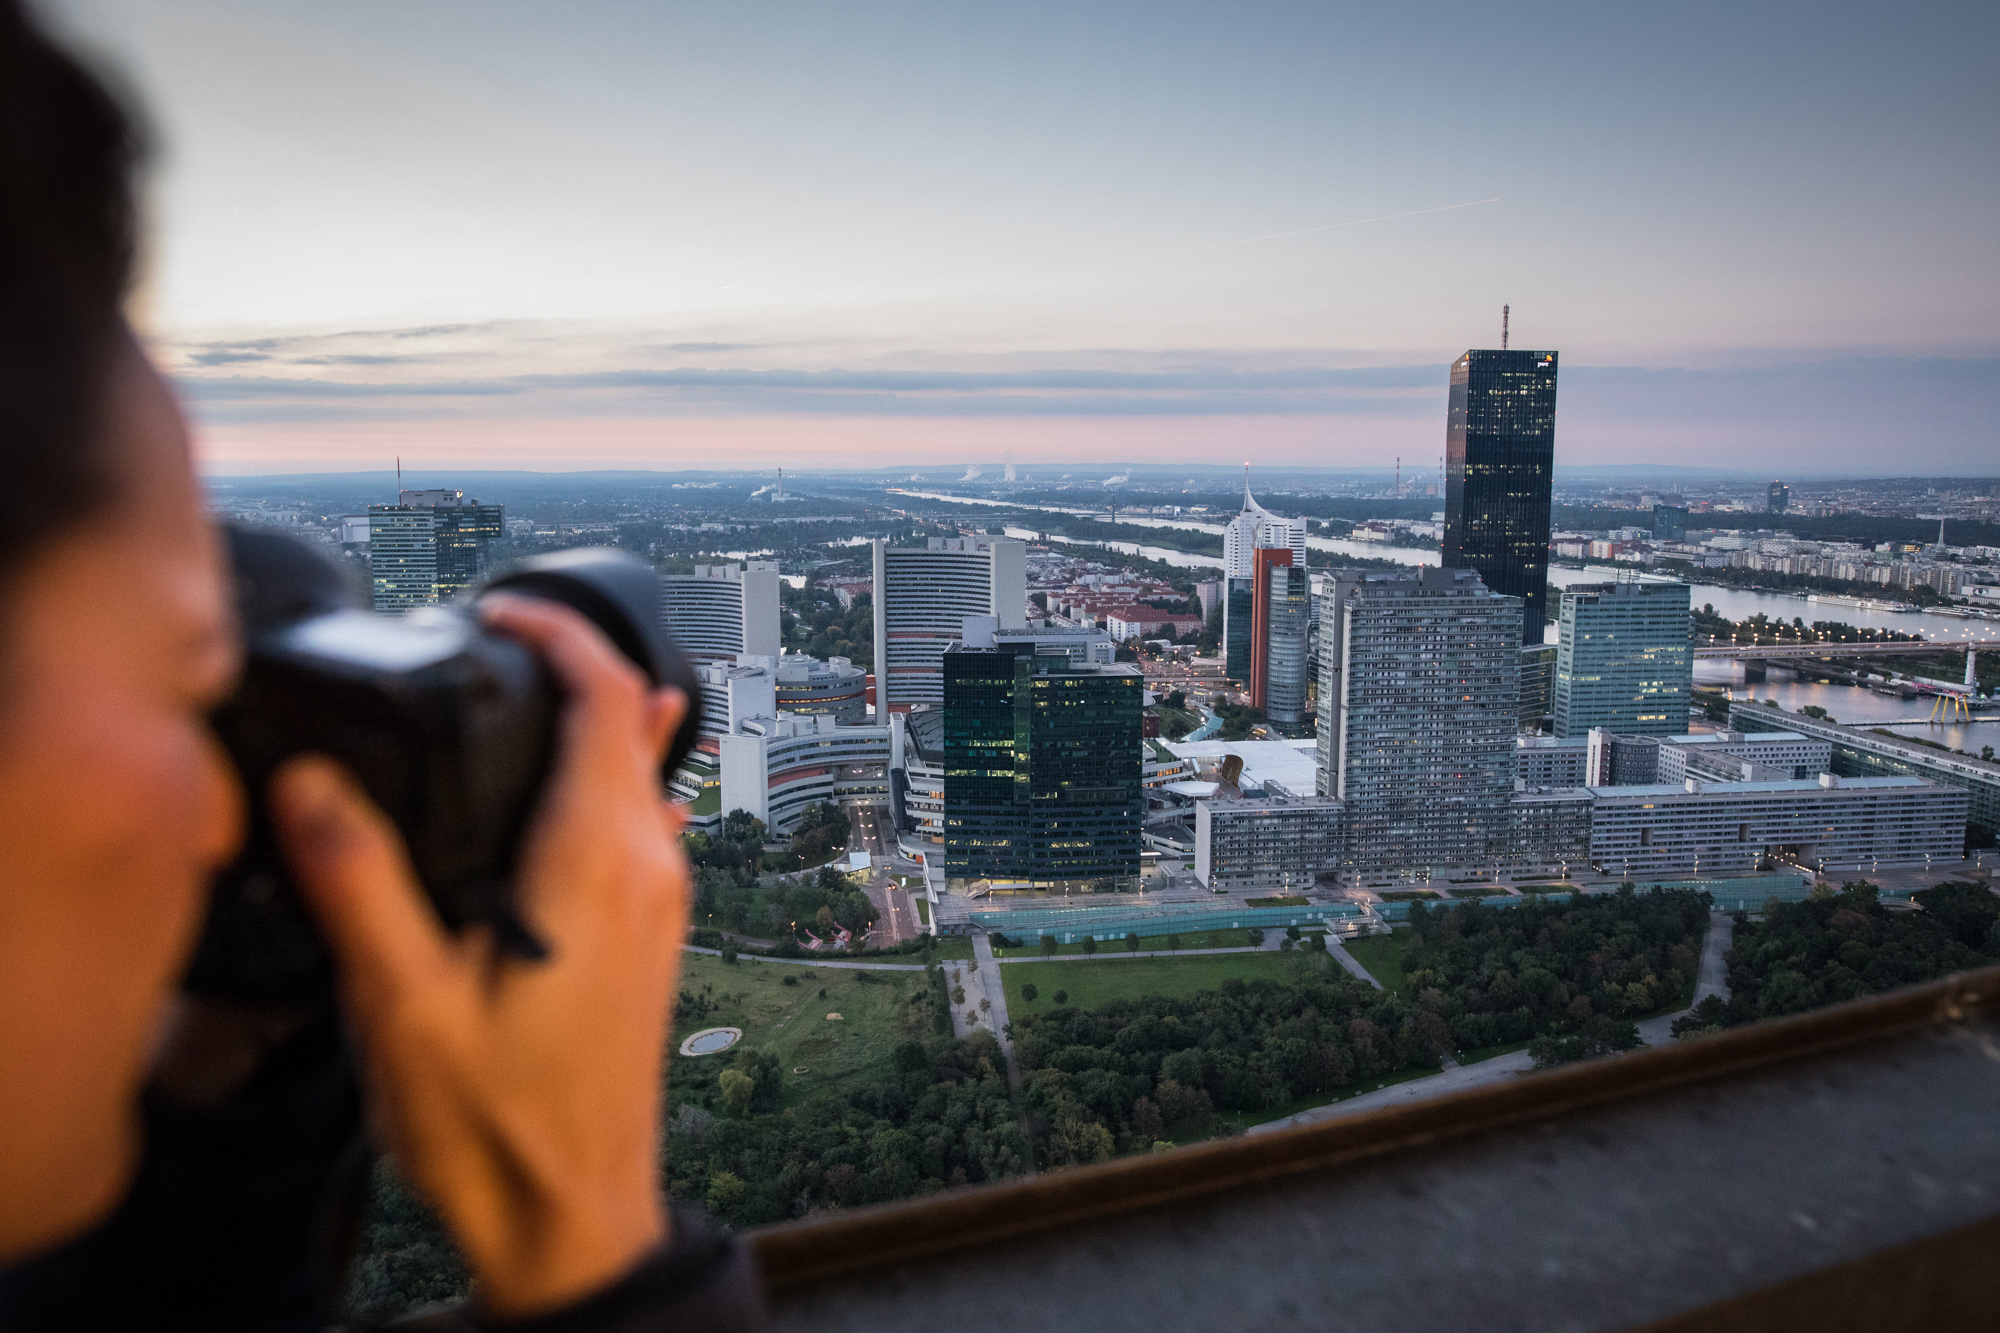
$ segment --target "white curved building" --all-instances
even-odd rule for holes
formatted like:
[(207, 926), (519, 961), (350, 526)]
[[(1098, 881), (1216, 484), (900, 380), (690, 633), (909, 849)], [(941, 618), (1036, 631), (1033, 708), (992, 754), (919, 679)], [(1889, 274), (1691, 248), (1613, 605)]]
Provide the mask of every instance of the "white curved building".
[(809, 808), (821, 802), (837, 803), (846, 799), (888, 800), (890, 769), (900, 763), (900, 725), (839, 726), (831, 715), (797, 716), (782, 713), (777, 717), (744, 720), (738, 733), (719, 737), (721, 813), (742, 809), (762, 820), (774, 836), (789, 833)]
[(662, 576), (662, 615), (666, 627), (684, 653), (701, 662), (733, 662), (741, 654), (776, 657), (781, 653), (778, 568), (776, 563), (751, 561), (746, 565), (696, 565), (693, 574)]
[(945, 651), (961, 642), (964, 620), (971, 616), (994, 616), (1001, 630), (1019, 630), (1026, 626), (1026, 547), (1022, 541), (974, 535), (966, 538), (930, 538), (924, 547), (889, 547), (882, 539), (873, 542), (874, 604), (876, 609), (874, 633), (877, 715), (883, 716), (919, 705), (943, 705), (942, 661)]

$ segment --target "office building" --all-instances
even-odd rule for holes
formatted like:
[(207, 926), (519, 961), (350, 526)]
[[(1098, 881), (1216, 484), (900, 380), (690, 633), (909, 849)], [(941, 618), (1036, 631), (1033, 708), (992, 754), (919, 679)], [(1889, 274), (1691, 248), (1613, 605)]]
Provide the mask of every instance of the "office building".
[(1293, 551), (1283, 548), (1263, 547), (1254, 549), (1253, 560), (1249, 686), (1252, 706), (1260, 710), (1277, 728), (1294, 729), (1303, 726), (1307, 692), (1310, 598), (1306, 571), (1294, 564)]
[(379, 613), (398, 613), (436, 602), (437, 568), (436, 512), (428, 506), (370, 506), (368, 516), (370, 576), (373, 608)]
[(1686, 538), (1688, 510), (1684, 505), (1678, 506), (1663, 504), (1655, 504), (1652, 509), (1652, 536), (1658, 542), (1679, 542)]
[(2000, 832), (2000, 764), (1931, 747), (1914, 740), (1863, 729), (1838, 726), (1751, 701), (1737, 701), (1730, 708), (1730, 727), (1755, 739), (1759, 733), (1786, 732), (1829, 743), (1830, 770), (1843, 779), (1888, 776), (1907, 776), (1964, 790), (1968, 798), (1967, 819), (1987, 846)]
[(1020, 628), (1001, 629), (995, 616), (966, 617), (962, 630), (962, 641), (969, 646), (1020, 646), (1037, 654), (1068, 657), (1074, 664), (1109, 664), (1115, 661), (1117, 643), (1107, 630), (1033, 623)]
[(772, 657), (745, 657), (735, 662), (696, 662), (695, 671), (701, 693), (698, 732), (705, 736), (720, 736), (736, 732), (743, 721), (753, 717), (775, 717), (778, 711), (776, 659)]
[(1223, 646), (1224, 674), (1229, 679), (1246, 683), (1251, 679), (1254, 635), (1255, 580), (1248, 575), (1241, 577), (1229, 577), (1224, 580), (1226, 591), (1224, 606)]
[(1446, 454), (1446, 494), (1442, 562), (1446, 567), (1477, 570), (1489, 591), (1522, 600), (1522, 644), (1541, 645), (1544, 636), (1558, 358), (1555, 352), (1468, 350), (1451, 369)]
[(1686, 730), (1692, 687), (1690, 588), (1685, 583), (1663, 581), (1625, 582), (1572, 586), (1562, 592), (1554, 706), (1554, 735), (1579, 738), (1595, 728), (1622, 735), (1679, 735)]
[(775, 704), (778, 711), (802, 717), (831, 716), (839, 726), (855, 726), (867, 723), (867, 674), (845, 657), (832, 657), (824, 661), (796, 654), (782, 657), (775, 664)]
[(1076, 666), (1068, 657), (1038, 656), (1021, 644), (1004, 647), (955, 647), (943, 654), (944, 854), (946, 879), (962, 886), (978, 881), (1011, 889), (1136, 890), (1145, 802), (1142, 780), (1142, 672), (1129, 664)]
[(1789, 504), (1789, 486), (1774, 479), (1769, 485), (1767, 493), (1767, 512), (1774, 514), (1782, 514), (1787, 511)]
[(782, 713), (774, 718), (747, 718), (737, 733), (719, 737), (720, 808), (724, 815), (740, 808), (759, 818), (776, 837), (789, 833), (813, 805), (853, 800), (886, 801), (890, 795), (889, 771), (900, 762), (898, 725), (841, 726), (829, 715), (800, 717)]
[(1554, 685), (1559, 650), (1555, 644), (1534, 644), (1520, 649), (1520, 693), (1517, 720), (1521, 730), (1539, 731), (1553, 713)]
[(873, 543), (874, 648), (878, 714), (903, 712), (920, 705), (938, 706), (943, 700), (942, 662), (945, 652), (960, 642), (966, 616), (995, 616), (1002, 631), (1026, 628), (1025, 544), (1005, 537), (972, 536), (961, 538), (930, 538), (923, 547), (891, 547), (879, 539)]
[(1768, 776), (1757, 780), (1803, 780), (1831, 770), (1831, 742), (1792, 731), (1755, 733), (1732, 731), (1678, 735), (1662, 739), (1658, 760), (1658, 782), (1675, 784), (1690, 776), (1711, 780), (1743, 781), (1754, 780), (1742, 772), (1745, 764), (1762, 771)]
[(1224, 577), (1250, 577), (1253, 573), (1254, 550), (1271, 546), (1292, 552), (1294, 566), (1303, 569), (1307, 564), (1306, 532), (1304, 519), (1287, 519), (1271, 514), (1253, 499), (1246, 480), (1243, 510), (1224, 526)]
[(1196, 802), (1194, 873), (1203, 884), (1216, 891), (1266, 887), (1281, 890), (1311, 888), (1318, 873), (1338, 871), (1344, 849), (1341, 802), (1313, 797), (1292, 798), (1268, 796), (1255, 799), (1209, 799)]
[[(488, 543), (505, 535), (504, 506), (480, 503), (455, 489), (400, 490), (396, 505), (369, 506), (365, 530), (369, 548), (372, 601), (376, 611), (399, 613), (417, 606), (451, 600), (485, 578)], [(343, 520), (344, 529), (352, 530), (349, 521)]]
[(683, 652), (697, 661), (733, 663), (739, 656), (776, 657), (782, 652), (780, 618), (779, 570), (773, 562), (696, 565), (692, 574), (662, 576), (662, 612), (665, 626)]
[(1490, 863), (1507, 853), (1515, 772), (1521, 601), (1489, 590), (1474, 570), (1427, 567), (1397, 571), (1337, 571), (1322, 591), (1317, 757), (1319, 794), (1345, 803), (1349, 860), (1355, 869), (1417, 875), (1454, 866)]
[(1965, 837), (1967, 800), (1965, 791), (1908, 777), (1845, 779), (1828, 774), (1816, 780), (1707, 784), (1691, 778), (1680, 785), (1593, 788), (1591, 860), (1603, 873), (1624, 875), (1741, 873), (1772, 863), (1862, 871), (1881, 865), (1906, 865), (1959, 860)]
[(1307, 566), (1305, 521), (1281, 518), (1268, 512), (1253, 499), (1246, 481), (1243, 510), (1225, 525), (1223, 577), (1218, 591), (1224, 610), (1223, 638), (1226, 675), (1257, 690), (1253, 646), (1257, 637), (1251, 623), (1255, 616), (1258, 550), (1275, 549), (1290, 552), (1292, 565), (1303, 571)]

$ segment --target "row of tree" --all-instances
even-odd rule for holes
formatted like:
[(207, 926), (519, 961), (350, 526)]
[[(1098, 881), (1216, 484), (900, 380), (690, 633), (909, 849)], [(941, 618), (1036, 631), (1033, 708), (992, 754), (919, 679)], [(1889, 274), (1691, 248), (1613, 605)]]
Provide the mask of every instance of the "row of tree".
[(1710, 996), (1673, 1024), (1675, 1035), (1708, 1032), (1765, 1018), (1779, 1017), (2000, 962), (2000, 901), (1982, 883), (1948, 882), (1912, 896), (1920, 911), (1892, 911), (1881, 905), (1875, 885), (1855, 880), (1836, 892), (1797, 903), (1771, 902), (1758, 920), (1740, 919), (1728, 957), (1731, 998)]

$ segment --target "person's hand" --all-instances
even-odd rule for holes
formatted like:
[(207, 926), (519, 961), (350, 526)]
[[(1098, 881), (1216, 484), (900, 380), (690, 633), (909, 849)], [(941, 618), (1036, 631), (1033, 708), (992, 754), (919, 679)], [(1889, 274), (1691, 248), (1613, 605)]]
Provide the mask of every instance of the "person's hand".
[(395, 828), (339, 765), (318, 756), (293, 760), (272, 780), (272, 809), (291, 868), (340, 961), (343, 1000), (359, 1029), (371, 1099), (399, 1164), (445, 1220), (478, 1278), (480, 1300), (501, 1315), (518, 1316), (555, 1308), (614, 1279), (667, 1236), (655, 1157), (666, 1038), (688, 911), (689, 874), (677, 840), (682, 817), (658, 792), (658, 766), (688, 701), (676, 690), (647, 693), (643, 676), (579, 615), (557, 604), (495, 595), (481, 603), (486, 624), (536, 648), (567, 693), (554, 773), (524, 843), (517, 884), (524, 920), (551, 947), (548, 961), (531, 963), (500, 955), (487, 931), (448, 935), (420, 891)]

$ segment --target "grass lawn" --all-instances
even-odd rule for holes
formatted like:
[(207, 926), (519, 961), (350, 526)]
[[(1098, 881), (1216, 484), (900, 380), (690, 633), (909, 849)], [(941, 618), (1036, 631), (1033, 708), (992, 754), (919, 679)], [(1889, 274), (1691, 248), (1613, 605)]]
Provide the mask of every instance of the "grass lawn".
[(1352, 956), (1391, 993), (1403, 997), (1406, 976), (1401, 967), (1401, 960), (1412, 938), (1412, 932), (1405, 927), (1387, 935), (1378, 934), (1345, 942), (1347, 951)]
[(1475, 899), (1498, 896), (1508, 896), (1504, 889), (1485, 887), (1476, 888), (1456, 888), (1449, 891), (1451, 899)]
[[(937, 958), (941, 961), (971, 961), (974, 956), (970, 937), (962, 935), (938, 936), (935, 947)], [(910, 961), (921, 961), (920, 957)]]
[(1433, 891), (1423, 890), (1409, 890), (1405, 891), (1384, 891), (1377, 894), (1383, 901), (1396, 902), (1425, 901), (1437, 901), (1441, 896)]
[[(1199, 932), (1185, 932), (1180, 936), (1182, 950), (1221, 948), (1248, 948), (1251, 944), (1246, 927)], [(1040, 957), (1039, 935), (1025, 936), (1025, 947), (994, 948), (996, 958)], [(1141, 936), (1139, 952), (1166, 951), (1168, 936)], [(1126, 941), (1121, 939), (1099, 941), (1097, 947), (1098, 955), (1128, 953)], [(1057, 952), (1061, 956), (1085, 954), (1084, 945), (1079, 941), (1058, 945)]]
[(914, 900), (921, 923), (928, 925), (930, 921), (930, 905), (927, 898), (916, 896)]
[[(1297, 955), (1259, 952), (1229, 955), (1210, 955), (1184, 959), (1160, 958), (1117, 961), (1062, 961), (1003, 964), (1002, 973), (1010, 1014), (1049, 1011), (1057, 1007), (1053, 997), (1058, 990), (1066, 992), (1071, 1007), (1092, 1008), (1115, 999), (1157, 994), (1181, 996), (1216, 988), (1227, 978), (1292, 980)], [(1036, 985), (1039, 997), (1032, 1003), (1022, 1000), (1020, 988), (1023, 982)]]
[[(692, 1012), (676, 1013), (671, 1060), (676, 1067), (699, 1062), (726, 1065), (729, 1052), (703, 1057), (680, 1057), (677, 1045), (690, 1033), (717, 1025), (742, 1028), (742, 1045), (780, 1056), (787, 1104), (824, 1086), (873, 1079), (889, 1070), (894, 1047), (899, 1041), (924, 1035), (926, 1010), (909, 999), (926, 988), (925, 974), (811, 967), (770, 962), (723, 963), (719, 957), (684, 953), (681, 989), (715, 1002), (709, 1013), (696, 1017)], [(783, 984), (787, 975), (799, 978), (795, 987)], [(828, 1021), (828, 1012), (841, 1013), (841, 1021)], [(794, 1075), (796, 1066), (807, 1066), (809, 1074)]]
[(1552, 881), (1547, 883), (1531, 882), (1517, 882), (1514, 887), (1523, 895), (1574, 892), (1578, 891), (1577, 885), (1569, 881)]

